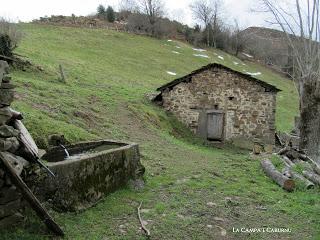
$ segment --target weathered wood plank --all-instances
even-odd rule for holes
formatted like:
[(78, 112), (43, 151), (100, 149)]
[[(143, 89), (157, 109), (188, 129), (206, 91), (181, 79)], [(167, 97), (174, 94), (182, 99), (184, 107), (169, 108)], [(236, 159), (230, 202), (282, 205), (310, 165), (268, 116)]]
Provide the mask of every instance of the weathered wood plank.
[(34, 161), (38, 159), (39, 157), (39, 150), (37, 146), (29, 132), (24, 125), (20, 120), (14, 120), (13, 124), (15, 129), (16, 129), (20, 131), (19, 140), (21, 142), (23, 150), (25, 156), (24, 156), (27, 160)]

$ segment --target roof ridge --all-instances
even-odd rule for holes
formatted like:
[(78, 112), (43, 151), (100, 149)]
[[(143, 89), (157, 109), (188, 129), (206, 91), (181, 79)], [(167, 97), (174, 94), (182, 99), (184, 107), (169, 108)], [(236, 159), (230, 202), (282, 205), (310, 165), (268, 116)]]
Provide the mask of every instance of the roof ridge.
[(264, 87), (269, 89), (274, 92), (278, 92), (282, 90), (277, 88), (277, 87), (259, 79), (249, 74), (244, 73), (233, 69), (224, 65), (217, 63), (211, 63), (209, 64), (201, 67), (197, 69), (192, 71), (191, 73), (184, 76), (176, 79), (158, 88), (157, 91), (161, 91), (161, 92), (168, 88), (170, 88), (175, 86), (182, 82), (184, 82), (190, 80), (190, 77), (194, 76), (196, 74), (214, 67), (218, 67), (223, 68), (234, 73), (242, 76), (263, 86)]

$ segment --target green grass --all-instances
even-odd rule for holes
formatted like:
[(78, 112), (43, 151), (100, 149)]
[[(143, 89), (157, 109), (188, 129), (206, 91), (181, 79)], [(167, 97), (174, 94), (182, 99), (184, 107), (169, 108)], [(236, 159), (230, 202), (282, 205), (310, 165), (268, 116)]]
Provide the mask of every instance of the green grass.
[[(145, 239), (138, 222), (136, 209), (143, 200), (143, 219), (147, 221), (153, 239), (221, 239), (221, 227), (227, 231), (226, 239), (315, 239), (320, 238), (320, 221), (318, 215), (320, 211), (319, 189), (306, 191), (298, 190), (292, 193), (285, 192), (265, 176), (258, 161), (251, 158), (247, 152), (230, 146), (220, 149), (204, 145), (200, 139), (194, 138), (190, 132), (172, 116), (146, 100), (145, 94), (152, 92), (161, 85), (174, 79), (165, 71), (172, 71), (181, 76), (212, 61), (219, 62), (238, 70), (263, 73), (258, 77), (284, 90), (279, 94), (277, 112), (277, 129), (284, 131), (290, 130), (298, 110), (298, 98), (292, 82), (259, 65), (252, 63), (243, 64), (240, 60), (221, 51), (208, 51), (209, 60), (195, 57), (191, 46), (180, 42), (172, 42), (112, 31), (23, 24), (19, 26), (25, 34), (21, 46), (16, 50), (19, 54), (28, 56), (33, 63), (42, 67), (44, 71), (32, 70), (12, 72), (12, 76), (18, 87), (18, 98), (14, 107), (25, 114), (25, 123), (40, 146), (46, 146), (46, 137), (53, 133), (62, 133), (72, 142), (89, 139), (106, 138), (135, 141), (140, 145), (142, 162), (146, 167), (146, 188), (138, 193), (127, 187), (108, 196), (94, 207), (79, 213), (52, 213), (55, 218), (64, 228), (67, 239)], [(31, 213), (25, 224), (12, 233), (1, 233), (1, 239), (46, 239), (51, 238), (44, 227)], [(292, 228), (292, 234), (237, 234), (232, 232), (232, 227), (264, 227), (263, 226)], [(63, 64), (67, 77), (67, 84), (59, 83), (58, 64)], [(219, 60), (216, 54), (223, 56), (225, 60)], [(171, 51), (180, 51), (180, 56)], [(218, 222), (215, 217), (224, 218)], [(240, 62), (235, 66), (233, 61)], [(182, 48), (177, 50), (176, 44)]]

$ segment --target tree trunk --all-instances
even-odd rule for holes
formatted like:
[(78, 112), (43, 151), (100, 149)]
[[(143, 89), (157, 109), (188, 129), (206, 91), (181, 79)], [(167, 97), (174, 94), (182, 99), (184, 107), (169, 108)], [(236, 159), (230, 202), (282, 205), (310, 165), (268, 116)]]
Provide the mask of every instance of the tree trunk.
[(207, 47), (210, 47), (210, 29), (208, 24), (207, 27)]
[(300, 131), (300, 149), (305, 150), (308, 155), (317, 162), (320, 163), (320, 103), (320, 98), (319, 87), (314, 86), (314, 84), (306, 83), (303, 87), (302, 91), (300, 91), (300, 114), (301, 118)]
[(288, 178), (285, 176), (284, 176), (277, 170), (276, 169), (270, 160), (262, 160), (261, 163), (261, 165), (263, 169), (267, 176), (268, 176), (272, 179), (280, 186), (284, 189), (288, 191), (292, 191), (294, 189), (295, 185), (294, 181), (293, 180)]
[(314, 183), (310, 181), (306, 178), (292, 171), (291, 174), (292, 172), (292, 177), (295, 179), (300, 181), (305, 185), (306, 189), (310, 189), (314, 188)]
[(315, 173), (308, 171), (303, 171), (303, 176), (312, 182), (320, 186), (320, 176)]

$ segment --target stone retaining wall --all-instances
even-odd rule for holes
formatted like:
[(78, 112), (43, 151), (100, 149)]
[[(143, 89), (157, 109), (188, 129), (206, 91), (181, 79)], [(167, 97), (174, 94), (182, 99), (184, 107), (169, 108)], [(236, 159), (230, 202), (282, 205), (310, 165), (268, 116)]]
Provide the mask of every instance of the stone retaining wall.
[(13, 226), (17, 224), (23, 220), (22, 209), (23, 211), (23, 204), (21, 195), (16, 188), (11, 182), (10, 179), (3, 169), (0, 164), (0, 229), (4, 229), (4, 228), (9, 226)]

